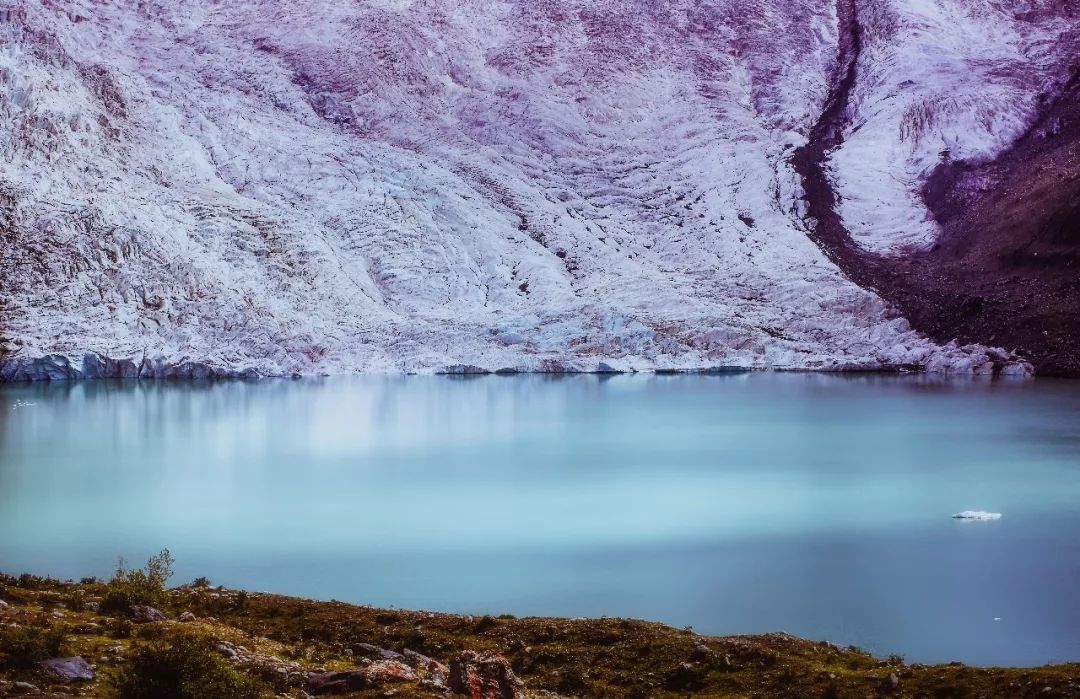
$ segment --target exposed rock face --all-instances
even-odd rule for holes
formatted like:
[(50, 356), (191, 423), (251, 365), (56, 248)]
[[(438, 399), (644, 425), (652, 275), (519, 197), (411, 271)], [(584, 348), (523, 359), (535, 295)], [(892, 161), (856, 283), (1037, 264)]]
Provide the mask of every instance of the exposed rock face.
[[(979, 222), (935, 222), (919, 195), (938, 152), (951, 147), (954, 159), (980, 163), (1005, 151), (1043, 112), (1036, 98), (1059, 91), (1078, 20), (1071, 3), (1000, 0), (677, 0), (548, 0), (524, 3), (155, 0), (137, 3), (0, 1), (0, 380), (130, 377), (187, 378), (365, 371), (576, 371), (778, 366), (823, 369), (902, 367), (957, 372), (1025, 371), (1009, 353), (986, 347), (1032, 347), (1006, 322), (999, 332), (949, 330), (920, 316), (920, 288), (901, 293), (879, 279), (902, 279), (918, 266), (854, 264), (813, 244), (815, 191), (792, 157), (805, 144), (834, 197), (827, 207), (861, 249), (888, 255), (928, 247), (952, 225), (977, 232)], [(1064, 205), (1071, 191), (1048, 174), (1041, 185), (1059, 205), (1032, 232), (1058, 242), (1074, 217)], [(1064, 271), (1052, 285), (1014, 294), (1037, 312), (1070, 288)], [(1027, 177), (1044, 155), (1028, 150), (1029, 169), (1008, 170), (1000, 181)], [(1011, 307), (988, 304), (987, 316), (1005, 315)], [(854, 28), (862, 26), (863, 46), (853, 52)], [(822, 140), (825, 120), (840, 137)], [(844, 100), (835, 88), (853, 74)]]
[(523, 685), (514, 673), (507, 659), (494, 653), (479, 653), (472, 651), (464, 651), (449, 664), (449, 688), (454, 692), (465, 695), (472, 699), (520, 699), (522, 695), (520, 690)]
[[(936, 337), (949, 335), (968, 341), (1000, 342), (1004, 338), (1032, 359), (1042, 373), (1080, 375), (1080, 67), (1062, 91), (1047, 93), (1044, 110), (1034, 126), (1009, 149), (988, 163), (948, 160), (937, 167), (924, 188), (925, 199), (943, 231), (936, 249), (918, 257), (921, 274), (912, 275), (909, 294), (902, 303), (915, 323)], [(933, 306), (919, 301), (918, 296), (934, 298)], [(1077, 54), (1080, 61), (1080, 40), (1076, 40)]]
[(41, 664), (44, 671), (56, 681), (63, 683), (69, 683), (95, 680), (96, 675), (90, 664), (81, 657), (76, 657), (55, 658), (43, 661)]

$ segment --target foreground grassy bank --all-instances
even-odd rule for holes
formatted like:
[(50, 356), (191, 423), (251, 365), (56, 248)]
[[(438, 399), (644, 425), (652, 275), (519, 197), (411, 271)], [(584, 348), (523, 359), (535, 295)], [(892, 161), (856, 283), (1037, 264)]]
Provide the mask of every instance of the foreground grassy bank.
[(0, 696), (67, 696), (223, 699), (227, 697), (303, 697), (325, 694), (353, 697), (443, 697), (462, 695), (480, 699), (544, 697), (821, 697), (1080, 697), (1080, 664), (1024, 669), (982, 669), (958, 665), (905, 665), (900, 658), (878, 659), (865, 653), (783, 635), (712, 637), (651, 623), (621, 619), (572, 620), (549, 618), (482, 617), (380, 609), (217, 588), (204, 581), (165, 590), (160, 570), (122, 571), (111, 581), (64, 582), (32, 576), (0, 576)]

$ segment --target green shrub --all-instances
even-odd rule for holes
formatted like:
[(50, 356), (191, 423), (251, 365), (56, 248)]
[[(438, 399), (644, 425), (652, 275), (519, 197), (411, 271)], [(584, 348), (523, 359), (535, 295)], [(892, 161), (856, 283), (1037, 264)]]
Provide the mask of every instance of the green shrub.
[(168, 606), (168, 597), (165, 586), (172, 573), (173, 558), (168, 549), (163, 549), (160, 553), (150, 558), (144, 569), (127, 569), (122, 558), (113, 577), (106, 585), (106, 592), (99, 608), (104, 612), (127, 612), (135, 605), (147, 605), (159, 608)]
[(83, 612), (86, 608), (86, 602), (87, 602), (85, 594), (82, 590), (75, 590), (69, 595), (68, 595), (64, 603), (67, 608), (75, 612)]
[(108, 632), (113, 638), (122, 639), (132, 637), (134, 628), (130, 620), (121, 618), (110, 620), (108, 624)]
[(52, 584), (59, 582), (51, 578), (40, 576), (29, 573), (22, 573), (19, 577), (17, 583), (19, 587), (30, 590), (38, 590)]
[(191, 587), (196, 588), (208, 588), (211, 586), (211, 582), (208, 577), (203, 576), (199, 576), (192, 581)]
[(477, 633), (481, 633), (498, 625), (495, 619), (489, 615), (483, 615), (476, 623), (473, 630)]
[(52, 626), (43, 628), (23, 626), (16, 627), (0, 626), (0, 669), (27, 669), (35, 667), (40, 661), (63, 655), (64, 635), (62, 629)]
[(156, 644), (144, 647), (137, 652), (128, 670), (115, 681), (119, 699), (256, 699), (267, 695), (259, 683), (237, 671), (215, 653), (208, 638), (185, 636), (166, 644)]

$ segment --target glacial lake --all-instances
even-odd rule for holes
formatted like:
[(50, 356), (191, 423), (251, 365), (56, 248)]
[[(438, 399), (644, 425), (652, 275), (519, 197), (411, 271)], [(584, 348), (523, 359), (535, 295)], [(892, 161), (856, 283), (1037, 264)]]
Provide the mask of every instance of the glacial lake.
[[(98, 382), (0, 386), (0, 570), (62, 577), (109, 576), (119, 555), (136, 564), (166, 546), (177, 558), (176, 585), (202, 575), (229, 586), (383, 606), (484, 614), (638, 617), (714, 634), (782, 631), (924, 662), (1029, 665), (1080, 659), (1080, 382), (757, 373), (708, 376), (349, 377), (214, 383)], [(950, 516), (965, 509), (1001, 512), (998, 521), (959, 521)]]

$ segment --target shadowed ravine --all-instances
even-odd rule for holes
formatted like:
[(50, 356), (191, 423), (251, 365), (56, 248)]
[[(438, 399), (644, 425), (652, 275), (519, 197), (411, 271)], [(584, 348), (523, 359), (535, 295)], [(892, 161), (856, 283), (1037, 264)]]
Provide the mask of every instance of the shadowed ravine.
[[(987, 164), (944, 159), (928, 177), (921, 194), (941, 228), (941, 235), (932, 249), (885, 256), (864, 251), (853, 240), (836, 210), (837, 196), (825, 167), (831, 152), (842, 145), (845, 130), (850, 124), (849, 97), (857, 79), (861, 39), (856, 1), (843, 0), (838, 4), (839, 38), (837, 69), (826, 105), (805, 146), (796, 150), (791, 162), (802, 179), (811, 226), (808, 235), (849, 278), (892, 303), (917, 329), (940, 342), (973, 342), (1011, 350), (1032, 361), (1038, 374), (1080, 376), (1080, 209), (1075, 202), (1080, 201), (1080, 66), (1069, 66), (1073, 76), (1057, 94), (1043, 96), (1040, 116), (1014, 145)], [(994, 356), (995, 366), (1005, 358)]]

